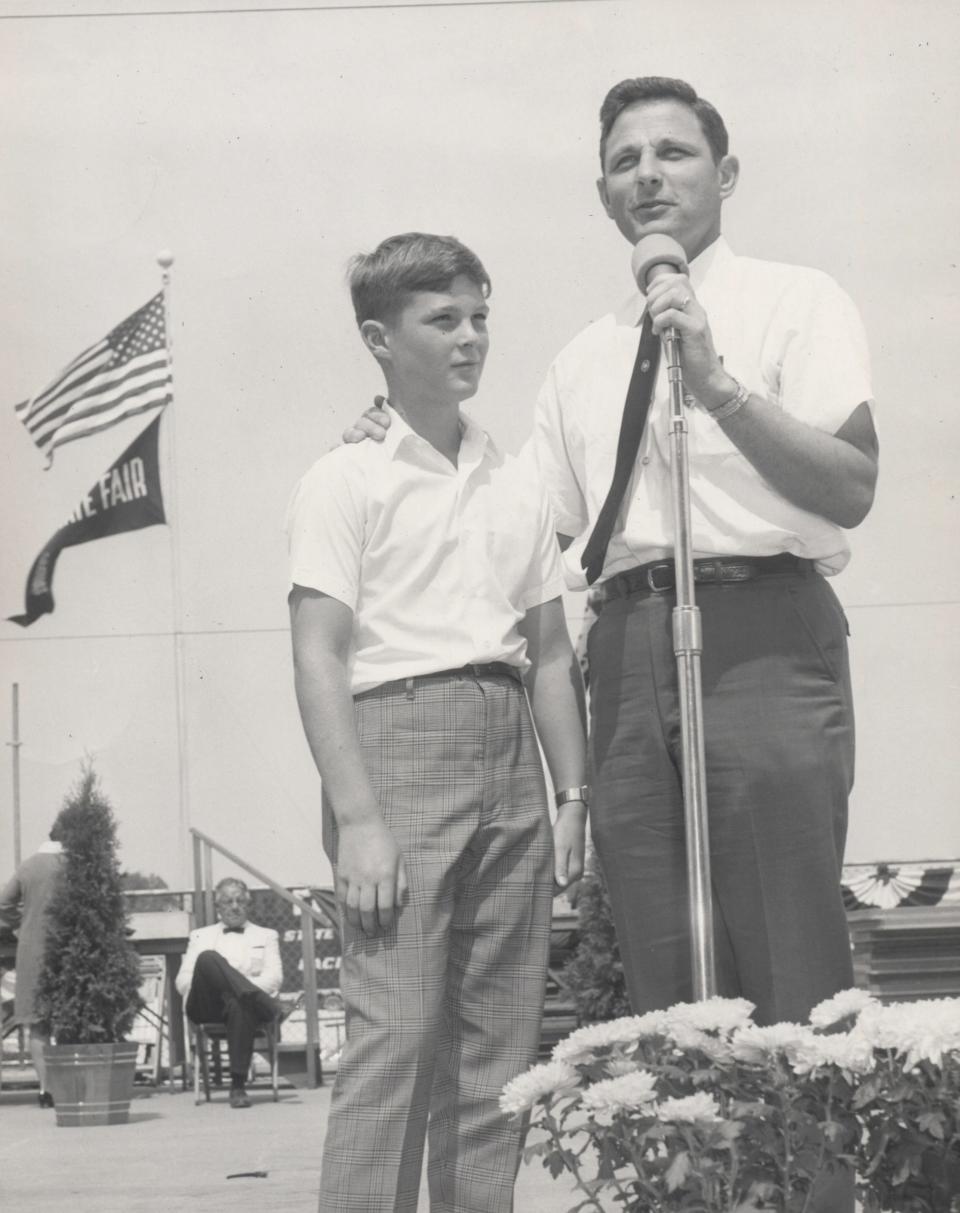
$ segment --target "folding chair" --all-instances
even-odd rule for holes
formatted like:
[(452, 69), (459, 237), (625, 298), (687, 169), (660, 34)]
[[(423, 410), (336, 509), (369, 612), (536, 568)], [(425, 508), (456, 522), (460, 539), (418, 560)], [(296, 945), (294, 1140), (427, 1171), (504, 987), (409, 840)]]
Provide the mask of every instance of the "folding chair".
[[(208, 1022), (197, 1024), (187, 1019), (193, 1056), (192, 1061), (195, 1103), (200, 1104), (200, 1084), (202, 1080), (206, 1102), (210, 1102), (210, 1051), (213, 1050), (214, 1084), (221, 1087), (223, 1067), (220, 1050), (221, 1043), (226, 1039), (226, 1025), (221, 1022)], [(273, 1020), (259, 1026), (254, 1038), (254, 1052), (266, 1052), (269, 1060), (273, 1101), (278, 1102), (280, 1016)]]

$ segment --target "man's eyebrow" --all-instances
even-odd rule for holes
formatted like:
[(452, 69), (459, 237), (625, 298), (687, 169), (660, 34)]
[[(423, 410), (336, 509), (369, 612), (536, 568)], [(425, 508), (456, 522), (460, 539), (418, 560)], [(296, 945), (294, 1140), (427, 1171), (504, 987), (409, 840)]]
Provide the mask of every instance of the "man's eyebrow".
[[(658, 150), (668, 147), (675, 147), (691, 151), (702, 150), (696, 142), (682, 137), (671, 135), (664, 135), (649, 144)], [(647, 145), (643, 140), (631, 140), (620, 145), (614, 144), (611, 149), (611, 158), (627, 153), (635, 152)]]

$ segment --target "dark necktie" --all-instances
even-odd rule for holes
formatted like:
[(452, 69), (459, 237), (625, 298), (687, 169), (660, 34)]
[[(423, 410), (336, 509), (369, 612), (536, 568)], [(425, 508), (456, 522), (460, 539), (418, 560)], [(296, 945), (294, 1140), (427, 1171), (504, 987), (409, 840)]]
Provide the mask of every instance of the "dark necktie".
[(244, 934), (245, 926), (229, 926), (223, 925), (223, 934), (233, 933)]
[(581, 565), (585, 571), (588, 584), (593, 584), (602, 572), (606, 553), (623, 497), (633, 471), (656, 380), (660, 354), (660, 338), (653, 330), (650, 315), (646, 314), (643, 320), (637, 353), (623, 409), (614, 472), (610, 487), (592, 532), (581, 557)]

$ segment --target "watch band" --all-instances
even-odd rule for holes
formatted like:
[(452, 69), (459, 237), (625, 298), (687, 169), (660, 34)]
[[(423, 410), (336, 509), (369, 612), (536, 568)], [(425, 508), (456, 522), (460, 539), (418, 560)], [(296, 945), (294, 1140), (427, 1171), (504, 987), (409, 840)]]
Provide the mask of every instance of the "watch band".
[(733, 379), (737, 386), (735, 393), (715, 408), (706, 410), (711, 417), (718, 422), (730, 417), (746, 403), (750, 395), (749, 390), (737, 380)]
[(584, 803), (585, 805), (589, 803), (589, 785), (582, 785), (580, 786), (572, 787), (558, 791), (555, 795), (555, 801), (557, 809), (570, 802), (579, 801)]

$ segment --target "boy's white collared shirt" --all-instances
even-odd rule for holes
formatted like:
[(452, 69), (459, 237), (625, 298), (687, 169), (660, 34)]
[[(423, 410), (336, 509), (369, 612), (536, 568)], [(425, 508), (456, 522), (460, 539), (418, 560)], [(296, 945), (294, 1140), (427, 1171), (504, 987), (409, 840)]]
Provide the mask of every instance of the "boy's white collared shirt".
[(292, 583), (330, 595), (354, 610), (354, 641), (350, 664), (351, 690), (356, 694), (388, 681), (481, 662), (504, 661), (526, 670), (525, 642), (516, 627), (527, 610), (562, 594), (563, 581), (552, 519), (531, 461), (502, 455), (487, 434), (462, 413), (463, 429), (457, 468), (393, 412), (384, 443), (369, 441), (340, 447), (318, 460), (295, 487), (287, 513)]

